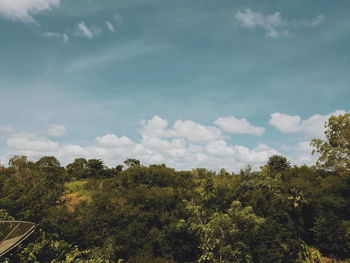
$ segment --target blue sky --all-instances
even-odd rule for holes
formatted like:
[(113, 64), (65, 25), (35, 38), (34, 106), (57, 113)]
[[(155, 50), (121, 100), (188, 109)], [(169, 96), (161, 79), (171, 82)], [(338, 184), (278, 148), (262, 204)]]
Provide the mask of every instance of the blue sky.
[(212, 169), (225, 168), (236, 171), (249, 163), (258, 167), (272, 154), (284, 154), (295, 164), (312, 164), (315, 158), (310, 155), (309, 140), (323, 135), (322, 125), (329, 115), (349, 111), (350, 88), (350, 18), (348, 14), (350, 2), (346, 0), (240, 1), (181, 0), (177, 1), (141, 0), (120, 1), (110, 0), (99, 1), (93, 0), (8, 0), (0, 2), (0, 31), (2, 35), (0, 43), (0, 160), (4, 165), (13, 154), (24, 154), (35, 160), (43, 155), (56, 155), (64, 165), (78, 157), (101, 158), (111, 167), (130, 157), (138, 158), (145, 164), (164, 163), (177, 168), (206, 167)]

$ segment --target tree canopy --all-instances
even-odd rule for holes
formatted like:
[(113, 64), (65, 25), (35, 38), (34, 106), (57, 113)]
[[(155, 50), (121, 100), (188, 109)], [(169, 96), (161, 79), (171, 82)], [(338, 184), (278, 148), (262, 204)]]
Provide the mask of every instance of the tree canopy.
[(323, 167), (333, 169), (344, 171), (350, 171), (350, 113), (345, 113), (347, 114), (336, 116), (331, 116), (325, 125), (325, 134), (326, 140), (318, 139), (312, 139), (312, 146), (315, 147), (313, 153), (318, 152), (320, 155), (317, 164)]
[(159, 164), (144, 166), (139, 160), (129, 159), (111, 169), (103, 164), (103, 160), (78, 158), (64, 168), (54, 156), (45, 156), (34, 162), (23, 156), (15, 156), (9, 160), (9, 166), (0, 168), (0, 220), (28, 220), (38, 224), (38, 230), (20, 246), (0, 260), (1, 263), (33, 262), (38, 263), (67, 263), (78, 262), (103, 263), (122, 262), (187, 263), (191, 262), (204, 263), (260, 262), (265, 263), (295, 263), (346, 262), (350, 260), (350, 182), (349, 163), (349, 114), (330, 118), (326, 125), (326, 140), (313, 139), (314, 150), (320, 153), (319, 166), (292, 166), (285, 156), (272, 155), (265, 164), (255, 171), (249, 166), (236, 174), (222, 169), (218, 172), (200, 168), (182, 172)]

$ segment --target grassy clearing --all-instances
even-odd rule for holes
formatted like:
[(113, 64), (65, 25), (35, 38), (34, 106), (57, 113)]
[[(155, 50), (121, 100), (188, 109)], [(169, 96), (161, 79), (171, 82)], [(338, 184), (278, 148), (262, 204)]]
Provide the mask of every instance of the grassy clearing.
[(68, 193), (66, 194), (79, 192), (81, 191), (85, 191), (86, 189), (86, 185), (88, 182), (88, 180), (78, 180), (80, 181), (75, 181), (66, 183), (65, 186), (66, 191), (64, 192)]
[(90, 202), (91, 198), (92, 191), (87, 189), (88, 180), (78, 180), (80, 181), (69, 182), (65, 184), (65, 193), (62, 197), (62, 199), (66, 201), (66, 206), (68, 210), (73, 211), (74, 211), (76, 205), (83, 201)]

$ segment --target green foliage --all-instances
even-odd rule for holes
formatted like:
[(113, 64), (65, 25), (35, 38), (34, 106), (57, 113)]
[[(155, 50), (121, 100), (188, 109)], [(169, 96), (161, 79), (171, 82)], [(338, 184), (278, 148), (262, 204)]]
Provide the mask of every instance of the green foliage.
[(128, 159), (124, 161), (124, 164), (126, 167), (127, 168), (140, 166), (140, 161), (136, 159)]
[(350, 234), (350, 175), (347, 171), (348, 157), (345, 139), (347, 135), (347, 116), (331, 118), (328, 123), (328, 141), (317, 144), (321, 154), (320, 161), (327, 169), (321, 167), (291, 166), (285, 157), (274, 155), (256, 172), (249, 165), (238, 174), (231, 174), (222, 168), (218, 173), (201, 168), (188, 171), (177, 171), (164, 165), (143, 166), (137, 159), (129, 159), (114, 168), (105, 167), (102, 160), (78, 158), (64, 169), (55, 157), (46, 156), (33, 163), (23, 156), (12, 157), (8, 167), (0, 167), (0, 220), (31, 220), (38, 224), (38, 230), (18, 248), (7, 255), (0, 262), (55, 263), (87, 262), (94, 263), (130, 262), (179, 263), (202, 262), (321, 263), (324, 256), (338, 260), (349, 260)]
[(29, 162), (26, 157), (20, 157), (16, 156), (10, 160), (10, 167), (0, 174), (0, 207), (7, 210), (13, 217), (25, 220), (30, 220), (36, 222), (40, 221), (45, 216), (48, 209), (59, 204), (60, 203), (60, 199), (64, 190), (65, 172), (64, 168), (60, 167), (58, 162), (57, 162), (49, 156), (49, 160), (41, 158), (37, 163)]
[(201, 254), (197, 262), (253, 262), (253, 258), (250, 246), (254, 243), (255, 237), (258, 234), (260, 227), (265, 221), (264, 219), (255, 215), (251, 207), (242, 207), (241, 203), (237, 201), (234, 201), (226, 212), (222, 213), (216, 212), (209, 216), (204, 213), (202, 208), (190, 204), (188, 207), (192, 214), (192, 219), (189, 220), (190, 224), (189, 228), (194, 230), (200, 238), (200, 244)]
[(73, 163), (67, 165), (66, 169), (68, 173), (72, 180), (77, 180), (82, 179), (87, 177), (87, 160), (84, 158), (76, 158)]
[(7, 221), (14, 220), (14, 219), (6, 210), (2, 209), (0, 209), (0, 221)]
[(267, 164), (267, 165), (272, 171), (279, 172), (284, 170), (290, 168), (290, 163), (284, 156), (278, 155), (274, 155), (270, 157), (269, 158)]
[(7, 263), (14, 263), (18, 262), (25, 263), (40, 263), (44, 262), (55, 263), (111, 263), (113, 262), (108, 259), (108, 254), (103, 253), (106, 251), (101, 251), (95, 248), (86, 250), (81, 250), (75, 245), (70, 244), (62, 240), (59, 240), (41, 230), (39, 230), (35, 235), (33, 242), (28, 243), (24, 246), (22, 245), (17, 249), (9, 254), (6, 259), (5, 259)]
[(326, 131), (325, 130), (326, 141), (319, 139), (313, 139), (311, 145), (315, 148), (313, 152), (314, 153), (316, 152), (321, 153), (317, 163), (320, 166), (337, 170), (341, 172), (345, 172), (349, 175), (350, 167), (350, 113), (345, 113), (347, 114), (336, 116), (331, 116), (325, 125)]
[(321, 254), (318, 250), (310, 247), (303, 242), (302, 242), (300, 246), (300, 250), (298, 254), (298, 257), (295, 262), (298, 263), (322, 263)]
[(88, 182), (87, 180), (81, 180), (77, 181), (69, 182), (65, 183), (65, 189), (67, 193), (72, 193), (79, 192), (85, 190), (86, 190), (86, 186)]
[(315, 221), (314, 226), (312, 229), (315, 235), (315, 238), (320, 249), (322, 251), (332, 257), (336, 257), (345, 258), (350, 254), (350, 236), (345, 227), (343, 223), (335, 216), (324, 215), (326, 216), (319, 216)]

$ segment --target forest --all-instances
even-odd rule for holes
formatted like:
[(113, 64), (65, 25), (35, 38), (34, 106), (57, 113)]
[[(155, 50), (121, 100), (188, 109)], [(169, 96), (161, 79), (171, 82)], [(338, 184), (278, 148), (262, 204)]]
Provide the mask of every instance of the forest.
[(316, 263), (327, 262), (350, 262), (350, 114), (330, 117), (325, 126), (325, 139), (312, 139), (311, 144), (319, 159), (314, 166), (294, 165), (284, 156), (274, 155), (257, 171), (248, 166), (237, 173), (230, 173), (223, 169), (217, 172), (198, 167), (188, 171), (175, 170), (163, 164), (143, 165), (139, 160), (130, 158), (115, 167), (105, 167), (103, 160), (78, 158), (64, 168), (54, 156), (45, 156), (36, 161), (29, 160), (26, 156), (13, 156), (7, 166), (0, 166), (0, 220), (26, 220), (37, 224), (37, 230), (20, 245), (0, 259), (1, 263), (42, 263), (103, 262), (154, 263), (195, 262), (205, 263), (214, 262), (284, 262)]

